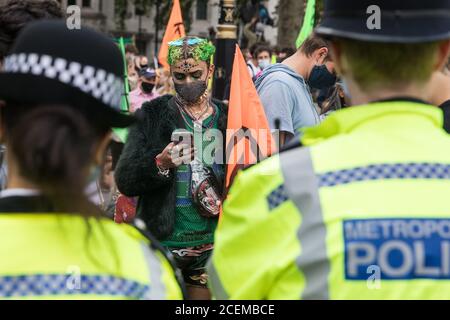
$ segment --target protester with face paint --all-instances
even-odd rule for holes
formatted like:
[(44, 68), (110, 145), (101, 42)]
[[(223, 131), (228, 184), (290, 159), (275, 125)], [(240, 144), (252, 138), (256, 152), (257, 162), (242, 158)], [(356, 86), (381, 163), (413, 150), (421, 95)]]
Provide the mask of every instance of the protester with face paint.
[(155, 70), (147, 68), (140, 71), (140, 75), (138, 83), (137, 88), (130, 93), (130, 111), (133, 113), (137, 111), (137, 109), (141, 108), (142, 104), (146, 102), (150, 101), (160, 96), (154, 89), (158, 79), (157, 75)]
[(307, 39), (294, 55), (280, 63), (269, 66), (256, 81), (255, 85), (257, 89), (264, 107), (270, 126), (272, 130), (280, 130), (280, 144), (283, 145), (297, 133), (299, 129), (312, 126), (319, 124), (320, 120), (319, 114), (314, 104), (310, 91), (310, 87), (320, 89), (334, 85), (336, 78), (328, 69), (324, 64), (328, 55), (327, 42), (313, 35)]
[[(206, 40), (195, 37), (185, 37), (169, 44), (168, 61), (176, 92), (175, 96), (167, 95), (146, 103), (135, 114), (141, 121), (130, 130), (129, 136), (115, 172), (116, 183), (122, 193), (130, 197), (139, 197), (136, 215), (146, 223), (148, 228), (174, 256), (188, 286), (188, 294), (191, 299), (209, 299), (205, 266), (213, 248), (213, 236), (217, 223), (222, 191), (222, 182), (224, 174), (224, 164), (220, 159), (224, 149), (223, 144), (227, 122), (227, 113), (224, 106), (209, 97), (207, 86), (209, 79), (213, 76), (214, 68), (209, 62), (216, 48)], [(206, 149), (211, 150), (211, 144), (215, 144), (218, 148), (212, 148), (213, 155), (219, 159), (206, 159)]]

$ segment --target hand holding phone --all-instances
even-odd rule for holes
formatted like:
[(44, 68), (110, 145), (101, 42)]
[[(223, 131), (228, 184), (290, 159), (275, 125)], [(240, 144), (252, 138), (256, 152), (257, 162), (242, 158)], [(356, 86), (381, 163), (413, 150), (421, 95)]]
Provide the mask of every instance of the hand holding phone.
[(194, 137), (193, 133), (187, 130), (183, 129), (177, 129), (179, 130), (175, 130), (172, 134), (172, 142), (176, 145), (182, 144), (185, 145), (189, 145), (193, 147), (194, 143)]
[(188, 164), (192, 162), (194, 158), (195, 154), (194, 142), (194, 138), (192, 133), (186, 130), (175, 130), (172, 135), (172, 141), (164, 150), (161, 154), (157, 156), (158, 161), (161, 165), (162, 169), (168, 169), (177, 168), (183, 164)]

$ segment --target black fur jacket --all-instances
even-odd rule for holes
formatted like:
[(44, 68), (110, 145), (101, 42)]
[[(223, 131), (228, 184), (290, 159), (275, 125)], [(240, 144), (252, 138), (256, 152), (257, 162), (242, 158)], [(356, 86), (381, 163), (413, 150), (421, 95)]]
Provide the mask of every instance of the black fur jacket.
[[(175, 184), (176, 171), (172, 170), (169, 178), (159, 176), (155, 161), (156, 156), (162, 152), (171, 141), (173, 131), (179, 128), (184, 128), (184, 122), (172, 96), (166, 95), (146, 103), (142, 107), (136, 114), (138, 121), (130, 130), (127, 143), (124, 148), (115, 171), (115, 180), (120, 192), (129, 197), (139, 197), (137, 209), (137, 214), (146, 224), (148, 229), (160, 240), (164, 240), (172, 233), (175, 219), (176, 183)], [(219, 128), (225, 137), (227, 122), (227, 111), (225, 105), (217, 101), (213, 101), (220, 111)]]

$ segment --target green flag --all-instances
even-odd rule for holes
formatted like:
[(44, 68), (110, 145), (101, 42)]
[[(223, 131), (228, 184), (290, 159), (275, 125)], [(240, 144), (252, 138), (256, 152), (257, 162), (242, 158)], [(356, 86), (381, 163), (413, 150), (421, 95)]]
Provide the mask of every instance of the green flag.
[[(121, 100), (121, 111), (125, 113), (129, 113), (129, 94), (130, 90), (128, 80), (128, 67), (126, 59), (125, 46), (125, 41), (123, 37), (118, 40), (118, 44), (123, 56), (124, 70), (124, 93)], [(114, 128), (113, 131), (119, 138), (125, 144), (128, 134), (128, 128)]]
[(299, 48), (308, 37), (313, 32), (315, 20), (315, 11), (316, 1), (314, 0), (307, 0), (307, 4), (304, 17), (303, 24), (301, 28), (300, 32), (296, 41), (296, 47)]
[[(208, 90), (212, 91), (213, 89), (213, 85), (214, 77), (211, 77), (208, 83)], [(211, 55), (210, 62), (211, 65), (214, 65), (214, 61), (215, 55), (213, 55), (215, 54)], [(212, 46), (212, 42), (210, 41), (209, 42)]]
[(271, 64), (276, 64), (277, 62), (277, 57), (274, 53), (271, 58)]
[(113, 40), (117, 45), (121, 45), (120, 44), (121, 39), (123, 39), (124, 45), (133, 44), (133, 39), (129, 37), (130, 38), (125, 38), (121, 37), (123, 38), (113, 38)]
[(122, 143), (126, 143), (129, 131), (128, 128), (113, 128), (113, 131), (115, 135), (119, 138)]

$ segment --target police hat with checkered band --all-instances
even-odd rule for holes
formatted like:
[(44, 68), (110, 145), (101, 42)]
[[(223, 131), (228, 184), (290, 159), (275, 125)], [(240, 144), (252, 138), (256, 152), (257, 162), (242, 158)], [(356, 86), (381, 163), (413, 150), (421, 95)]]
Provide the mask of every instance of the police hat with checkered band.
[(371, 42), (398, 43), (422, 43), (450, 39), (450, 0), (325, 0), (325, 5), (322, 22), (316, 30), (319, 35), (331, 37), (338, 37)]
[(79, 30), (69, 30), (64, 22), (52, 21), (41, 21), (29, 25), (19, 36), (15, 44), (4, 61), (3, 70), (0, 74), (0, 98), (6, 101), (29, 105), (41, 105), (45, 104), (73, 106), (93, 119), (112, 127), (126, 127), (133, 123), (134, 117), (121, 113), (120, 104), (123, 91), (124, 64), (120, 51), (112, 40), (94, 31), (84, 27)]

